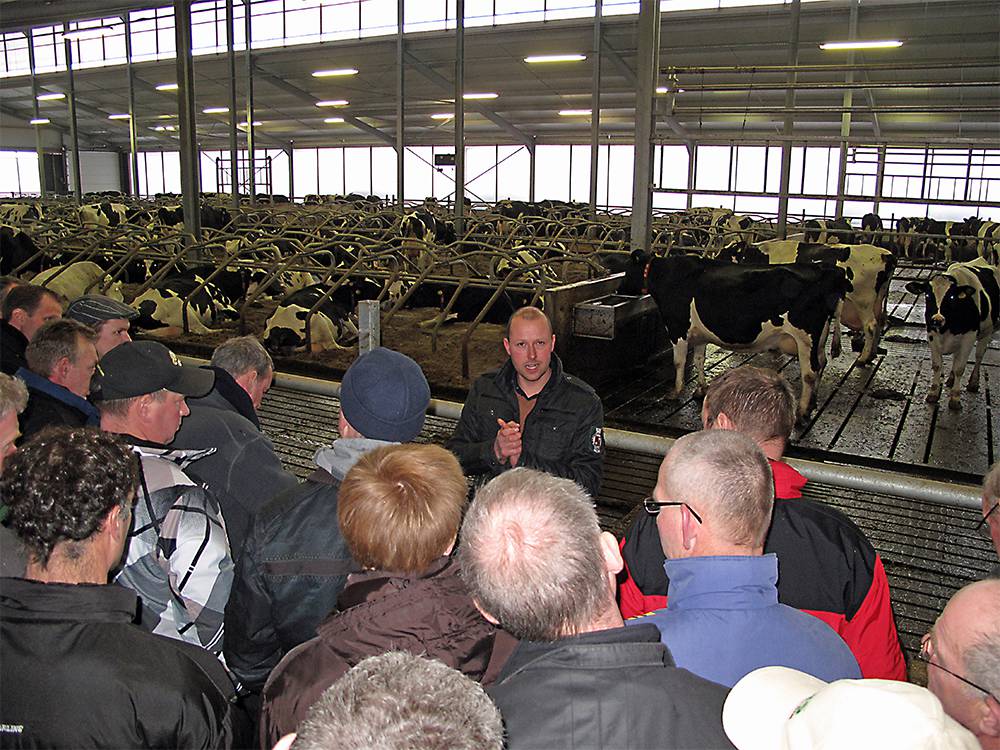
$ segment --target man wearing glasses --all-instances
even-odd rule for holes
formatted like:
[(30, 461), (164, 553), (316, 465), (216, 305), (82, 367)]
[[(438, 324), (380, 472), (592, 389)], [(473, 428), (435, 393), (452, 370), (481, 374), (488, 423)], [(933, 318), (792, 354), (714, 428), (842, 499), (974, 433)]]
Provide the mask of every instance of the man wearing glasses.
[(948, 603), (932, 629), (923, 637), (920, 658), (927, 663), (927, 687), (938, 697), (947, 713), (973, 733), (984, 750), (1000, 750), (1000, 579), (992, 578), (970, 584), (957, 592)]
[[(1000, 461), (993, 466), (984, 479), (982, 495), (982, 505), (983, 517), (976, 528), (990, 537), (999, 557), (1000, 555)], [(993, 568), (991, 577), (1000, 577), (1000, 563)]]
[(667, 608), (629, 623), (654, 622), (677, 665), (710, 680), (730, 687), (748, 673), (763, 666), (788, 666), (827, 681), (860, 678), (862, 674), (848, 646), (830, 627), (811, 616), (778, 602), (779, 559), (776, 554), (764, 554), (764, 541), (771, 520), (774, 490), (770, 468), (763, 452), (748, 436), (730, 430), (708, 430), (680, 437), (662, 462), (653, 496), (645, 501), (646, 511), (655, 516), (670, 581)]

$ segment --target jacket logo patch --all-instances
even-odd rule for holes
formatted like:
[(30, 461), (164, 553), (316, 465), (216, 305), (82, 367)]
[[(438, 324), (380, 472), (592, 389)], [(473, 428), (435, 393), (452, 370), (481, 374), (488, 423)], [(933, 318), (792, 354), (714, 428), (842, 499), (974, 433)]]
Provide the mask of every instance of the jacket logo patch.
[(603, 429), (600, 427), (594, 427), (591, 438), (592, 449), (595, 454), (601, 454), (604, 446), (604, 442)]

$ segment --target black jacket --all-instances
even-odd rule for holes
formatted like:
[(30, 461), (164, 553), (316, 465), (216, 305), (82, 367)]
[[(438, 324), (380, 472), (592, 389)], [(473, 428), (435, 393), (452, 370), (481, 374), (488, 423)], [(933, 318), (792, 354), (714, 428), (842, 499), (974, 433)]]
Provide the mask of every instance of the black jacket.
[(27, 367), (27, 362), (25, 356), (25, 352), (28, 342), (21, 332), (5, 321), (0, 320), (0, 371), (12, 376), (22, 367)]
[(133, 623), (138, 599), (134, 593), (117, 585), (47, 584), (12, 577), (0, 579), (0, 724), (0, 747), (94, 748), (224, 748), (247, 745), (247, 716), (235, 705), (233, 684), (217, 658), (196, 646), (146, 632)]
[(16, 375), (23, 380), (28, 388), (29, 398), (26, 408), (18, 418), (23, 440), (49, 426), (76, 428), (88, 425), (95, 427), (99, 427), (99, 414), (94, 406), (65, 388), (23, 367)]
[[(521, 427), (522, 451), (518, 465), (575, 480), (593, 497), (597, 497), (601, 482), (604, 454), (602, 403), (593, 389), (583, 381), (564, 373), (560, 359), (554, 353), (551, 360), (552, 374), (537, 398), (537, 402)], [(517, 375), (510, 360), (502, 368), (480, 376), (472, 386), (453, 435), (445, 446), (457, 455), (466, 473), (490, 479), (510, 467), (497, 461), (492, 448), (498, 428), (497, 419), (519, 422), (519, 409), (515, 388)]]
[(549, 643), (521, 642), (488, 692), (503, 716), (508, 739), (507, 750), (621, 750), (733, 748), (722, 727), (722, 709), (728, 690), (676, 667), (668, 650), (660, 641), (660, 631), (652, 624), (594, 632)]

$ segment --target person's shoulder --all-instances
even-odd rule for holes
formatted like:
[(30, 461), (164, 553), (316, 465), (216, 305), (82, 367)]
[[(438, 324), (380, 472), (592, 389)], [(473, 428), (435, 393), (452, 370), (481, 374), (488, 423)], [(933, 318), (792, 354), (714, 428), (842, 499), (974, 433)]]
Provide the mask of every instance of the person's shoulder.
[(593, 387), (577, 376), (564, 372), (562, 372), (562, 381), (569, 387), (584, 393), (596, 400), (598, 399), (597, 393)]
[(261, 538), (265, 538), (284, 535), (286, 529), (303, 523), (323, 525), (322, 521), (331, 516), (336, 521), (336, 507), (332, 505), (338, 497), (339, 484), (328, 484), (312, 480), (308, 478), (279, 493), (263, 504), (255, 516), (253, 525), (255, 534)]

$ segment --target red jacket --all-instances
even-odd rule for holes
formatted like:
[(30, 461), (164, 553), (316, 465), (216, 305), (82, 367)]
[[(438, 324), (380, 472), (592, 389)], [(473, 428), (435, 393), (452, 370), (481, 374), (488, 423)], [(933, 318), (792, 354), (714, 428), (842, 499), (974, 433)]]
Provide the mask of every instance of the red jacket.
[[(881, 559), (861, 530), (839, 511), (816, 501), (791, 499), (799, 498), (806, 479), (789, 465), (779, 461), (771, 461), (775, 482), (776, 499), (772, 523), (763, 552), (777, 554), (779, 561), (779, 601), (818, 617), (831, 626), (846, 642), (857, 660), (865, 678), (906, 680), (906, 669), (892, 614), (888, 583)], [(625, 565), (619, 591), (619, 603), (624, 618), (633, 617), (666, 607), (668, 582), (663, 565), (664, 557), (654, 517), (644, 513), (638, 516), (620, 545)]]

